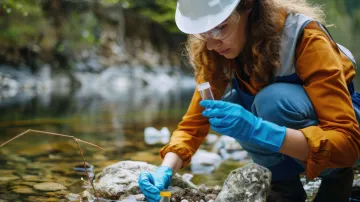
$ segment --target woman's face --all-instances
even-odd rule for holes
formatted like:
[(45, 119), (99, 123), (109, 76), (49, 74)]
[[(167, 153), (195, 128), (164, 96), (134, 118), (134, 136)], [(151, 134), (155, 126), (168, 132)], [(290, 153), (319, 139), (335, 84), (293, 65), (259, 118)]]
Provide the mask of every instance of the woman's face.
[[(237, 16), (237, 20), (234, 20), (234, 16), (230, 17), (218, 26), (216, 27), (224, 33), (225, 31), (226, 38), (222, 39), (218, 39), (210, 38), (206, 39), (206, 46), (208, 50), (213, 50), (228, 59), (232, 59), (238, 56), (243, 49), (245, 45), (247, 38), (247, 25), (248, 17), (252, 9), (250, 9), (237, 14), (241, 17)], [(227, 31), (230, 35), (226, 35)]]

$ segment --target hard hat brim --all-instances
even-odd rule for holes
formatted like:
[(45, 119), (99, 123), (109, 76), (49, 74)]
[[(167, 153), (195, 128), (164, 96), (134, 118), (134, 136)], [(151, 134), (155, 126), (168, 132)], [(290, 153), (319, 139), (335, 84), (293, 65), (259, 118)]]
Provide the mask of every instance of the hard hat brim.
[[(189, 12), (184, 12), (185, 8), (184, 10), (179, 2), (179, 0), (177, 6), (175, 17), (175, 21), (179, 29), (183, 32), (189, 34), (198, 34), (206, 32), (212, 29), (220, 24), (230, 16), (232, 12), (242, 0), (214, 0), (216, 1), (221, 2), (221, 6), (213, 7), (207, 5), (203, 6), (198, 1), (205, 1), (203, 0), (191, 0), (193, 4), (194, 8)], [(198, 12), (193, 12), (196, 10)]]

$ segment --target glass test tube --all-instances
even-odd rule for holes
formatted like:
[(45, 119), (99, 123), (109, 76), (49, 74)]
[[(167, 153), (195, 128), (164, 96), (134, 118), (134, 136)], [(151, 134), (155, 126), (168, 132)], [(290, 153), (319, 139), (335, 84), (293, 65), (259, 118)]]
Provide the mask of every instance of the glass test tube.
[(198, 90), (199, 91), (202, 98), (202, 100), (214, 100), (214, 99), (211, 89), (210, 84), (209, 82), (206, 82), (202, 83), (197, 86)]
[(172, 194), (170, 190), (167, 189), (160, 191), (160, 193), (161, 198), (160, 202), (170, 202), (170, 199)]

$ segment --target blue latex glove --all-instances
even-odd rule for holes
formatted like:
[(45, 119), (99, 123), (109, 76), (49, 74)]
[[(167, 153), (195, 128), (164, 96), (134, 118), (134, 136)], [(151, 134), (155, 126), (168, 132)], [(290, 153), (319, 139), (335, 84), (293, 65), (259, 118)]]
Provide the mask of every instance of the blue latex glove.
[(250, 112), (245, 109), (240, 105), (222, 101), (208, 100), (200, 101), (200, 105), (207, 109), (202, 112), (203, 116), (208, 117), (212, 129), (218, 133), (232, 137), (241, 141), (245, 141), (257, 144), (262, 146), (273, 151), (278, 152), (281, 147), (286, 134), (286, 128), (270, 122), (261, 119), (257, 117)]
[(169, 167), (165, 166), (159, 166), (154, 172), (142, 171), (139, 178), (138, 183), (141, 191), (149, 202), (159, 202), (161, 198), (160, 195), (160, 191), (164, 189), (167, 189), (171, 182), (172, 178), (172, 171)]

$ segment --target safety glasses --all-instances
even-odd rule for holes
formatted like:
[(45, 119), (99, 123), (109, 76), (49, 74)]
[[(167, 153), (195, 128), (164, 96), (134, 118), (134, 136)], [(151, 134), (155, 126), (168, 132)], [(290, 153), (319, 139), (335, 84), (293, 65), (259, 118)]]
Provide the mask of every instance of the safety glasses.
[(236, 28), (237, 25), (240, 20), (240, 14), (236, 11), (230, 15), (226, 20), (216, 27), (204, 33), (198, 34), (194, 34), (195, 37), (201, 40), (205, 41), (209, 39), (222, 40), (226, 39)]

